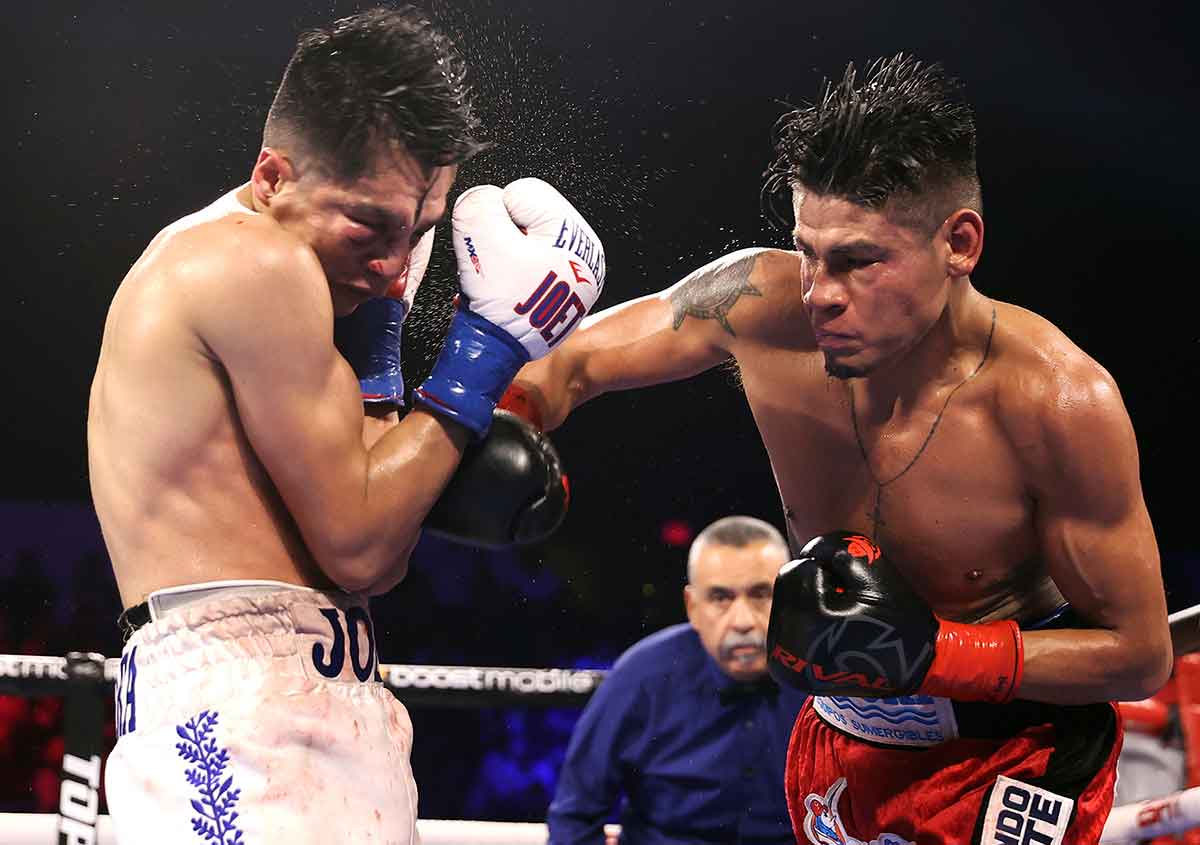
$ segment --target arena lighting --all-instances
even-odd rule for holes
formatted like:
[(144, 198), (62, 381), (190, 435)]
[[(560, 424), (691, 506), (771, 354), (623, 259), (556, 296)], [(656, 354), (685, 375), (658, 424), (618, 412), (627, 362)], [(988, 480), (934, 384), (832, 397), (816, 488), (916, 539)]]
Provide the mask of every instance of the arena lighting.
[(692, 540), (695, 534), (691, 524), (684, 520), (678, 519), (664, 521), (660, 528), (660, 537), (664, 545), (674, 548), (682, 548), (687, 546)]

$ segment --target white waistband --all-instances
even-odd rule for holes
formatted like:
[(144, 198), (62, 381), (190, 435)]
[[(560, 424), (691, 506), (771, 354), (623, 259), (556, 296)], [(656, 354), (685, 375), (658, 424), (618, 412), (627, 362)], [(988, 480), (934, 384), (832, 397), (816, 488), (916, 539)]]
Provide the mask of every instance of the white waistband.
[(867, 698), (814, 696), (811, 701), (814, 711), (825, 723), (842, 732), (866, 741), (886, 745), (910, 747), (930, 747), (958, 737), (958, 727), (952, 703), (949, 699), (916, 695), (896, 698)]
[(297, 591), (316, 592), (310, 588), (279, 581), (251, 579), (238, 579), (234, 580), (211, 581), (165, 588), (152, 592), (148, 597), (147, 602), (151, 621), (159, 621), (166, 614), (195, 603), (228, 595), (250, 596), (287, 590)]

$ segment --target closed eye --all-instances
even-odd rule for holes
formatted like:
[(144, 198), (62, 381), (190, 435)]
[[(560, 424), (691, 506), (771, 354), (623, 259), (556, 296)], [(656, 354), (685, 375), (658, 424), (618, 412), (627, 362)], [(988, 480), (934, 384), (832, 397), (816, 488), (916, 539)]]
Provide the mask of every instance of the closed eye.
[(348, 216), (347, 218), (353, 226), (350, 234), (353, 239), (360, 240), (366, 240), (383, 234), (384, 225), (376, 222)]
[(830, 265), (830, 271), (836, 273), (841, 273), (864, 269), (880, 262), (878, 258), (871, 257), (835, 255), (831, 258)]

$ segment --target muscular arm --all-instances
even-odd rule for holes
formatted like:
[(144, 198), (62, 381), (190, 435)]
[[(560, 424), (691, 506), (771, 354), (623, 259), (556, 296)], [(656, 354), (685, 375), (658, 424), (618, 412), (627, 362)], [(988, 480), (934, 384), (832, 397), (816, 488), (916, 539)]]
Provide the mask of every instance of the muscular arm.
[(244, 258), (234, 266), (212, 268), (192, 304), (197, 333), (229, 376), (239, 419), (256, 454), (266, 468), (316, 562), (332, 580), (347, 590), (364, 590), (402, 576), (423, 519), (458, 464), (468, 433), (442, 418), (417, 410), (386, 432), (368, 449), (364, 443), (364, 421), (358, 381), (332, 343), (332, 313), (325, 279), (311, 254), (287, 240), (266, 238), (268, 242), (240, 252)]
[(521, 369), (515, 381), (538, 397), (547, 431), (559, 426), (572, 409), (602, 393), (682, 379), (703, 371), (727, 359), (739, 334), (752, 333), (756, 322), (768, 306), (763, 294), (766, 263), (761, 258), (771, 250), (745, 249), (725, 256), (699, 269), (665, 291), (618, 305), (588, 318), (578, 331), (554, 353)]
[[(401, 418), (397, 409), (389, 403), (384, 404), (373, 403), (364, 405), (363, 432), (363, 442), (368, 451), (389, 431), (398, 424)], [(396, 564), (385, 573), (382, 579), (364, 588), (363, 592), (372, 597), (390, 592), (407, 576), (407, 563), (420, 537), (420, 530), (414, 533), (408, 546), (397, 551)]]
[(1037, 517), (1042, 551), (1056, 585), (1082, 616), (1097, 626), (1095, 630), (1034, 631), (1024, 634), (1025, 666), (1018, 697), (1061, 704), (1143, 699), (1154, 693), (1169, 677), (1172, 655), (1157, 545), (1140, 486), (1137, 448), (1132, 426), (1114, 383), (1090, 361), (1086, 373), (1070, 387), (1056, 387), (1041, 405), (1041, 446), (1035, 446)]

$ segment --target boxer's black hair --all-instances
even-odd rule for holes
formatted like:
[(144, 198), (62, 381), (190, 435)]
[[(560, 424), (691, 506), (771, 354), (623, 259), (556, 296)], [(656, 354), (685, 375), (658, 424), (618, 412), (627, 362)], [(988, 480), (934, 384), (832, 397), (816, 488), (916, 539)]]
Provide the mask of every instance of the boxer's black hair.
[(338, 178), (352, 180), (361, 174), (375, 152), (394, 142), (427, 167), (460, 163), (487, 146), (475, 137), (479, 129), (464, 62), (449, 40), (411, 5), (396, 9), (375, 8), (336, 21), (329, 26), (303, 33), (289, 62), (264, 127), (264, 146), (282, 147), (296, 154), (315, 156)]
[(903, 209), (905, 221), (932, 232), (954, 208), (968, 207), (982, 213), (980, 185), (976, 165), (976, 138), (973, 111), (962, 97), (962, 84), (946, 76), (940, 64), (924, 63), (902, 53), (870, 63), (862, 80), (851, 62), (839, 83), (825, 80), (819, 101), (787, 112), (777, 122), (771, 135), (776, 155), (766, 171), (762, 194), (764, 210), (777, 222), (790, 229), (792, 193), (794, 189), (840, 198), (877, 211), (895, 199), (889, 209)]

